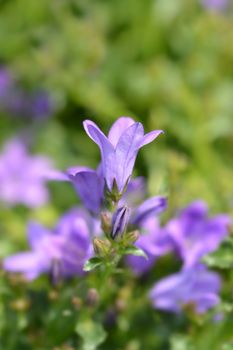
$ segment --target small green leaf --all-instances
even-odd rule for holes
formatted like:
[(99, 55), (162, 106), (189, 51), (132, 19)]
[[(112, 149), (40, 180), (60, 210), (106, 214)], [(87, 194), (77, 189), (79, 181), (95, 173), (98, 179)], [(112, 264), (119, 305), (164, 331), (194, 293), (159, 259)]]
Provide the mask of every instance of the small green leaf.
[(106, 338), (107, 334), (101, 324), (93, 321), (94, 320), (89, 319), (78, 322), (75, 329), (77, 333), (83, 340), (83, 345), (82, 349), (85, 350), (95, 350), (102, 343), (103, 343)]
[(86, 261), (84, 265), (83, 270), (87, 272), (92, 270), (101, 265), (103, 261), (100, 257), (94, 257)]
[(145, 257), (143, 258), (148, 259), (148, 257), (145, 252), (141, 249), (134, 246), (129, 246), (121, 250), (121, 253), (124, 255), (131, 255)]
[(230, 242), (226, 242), (226, 244), (222, 245), (219, 250), (209, 255), (208, 255), (203, 259), (206, 264), (210, 267), (220, 268), (224, 269), (228, 269), (233, 267), (233, 256), (232, 251), (233, 247), (228, 243)]

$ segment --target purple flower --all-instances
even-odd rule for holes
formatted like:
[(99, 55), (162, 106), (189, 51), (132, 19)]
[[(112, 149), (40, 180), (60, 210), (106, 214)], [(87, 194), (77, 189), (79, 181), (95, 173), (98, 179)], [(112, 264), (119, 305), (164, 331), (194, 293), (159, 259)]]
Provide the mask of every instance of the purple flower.
[(228, 235), (228, 227), (230, 220), (228, 216), (223, 214), (210, 218), (208, 216), (208, 209), (206, 204), (202, 201), (195, 201), (182, 211), (178, 217), (170, 221), (165, 228), (178, 253), (184, 262), (185, 267), (190, 267), (196, 264), (205, 255), (217, 249), (221, 242)]
[(0, 67), (0, 107), (4, 112), (16, 117), (28, 118), (37, 119), (44, 119), (48, 117), (54, 111), (54, 106), (50, 97), (45, 90), (40, 90), (30, 93), (24, 90), (20, 87), (7, 69), (3, 67)]
[(160, 226), (158, 218), (154, 217), (149, 217), (141, 224), (140, 229), (140, 235), (138, 240), (136, 241), (135, 246), (143, 250), (147, 254), (148, 259), (141, 257), (130, 255), (127, 257), (126, 261), (136, 275), (140, 275), (147, 272), (151, 269), (155, 262), (159, 257), (168, 253), (172, 248), (170, 238), (166, 235), (166, 231), (163, 230)]
[(206, 8), (215, 10), (220, 11), (226, 9), (229, 3), (229, 0), (203, 0), (201, 1), (203, 5), (203, 6), (207, 7)]
[(46, 180), (46, 176), (52, 169), (52, 165), (50, 160), (43, 156), (33, 156), (29, 154), (24, 143), (18, 139), (12, 139), (5, 144), (2, 154), (0, 156), (0, 200), (9, 205), (23, 204), (29, 207), (37, 207), (43, 205), (48, 201), (49, 195), (48, 191), (45, 185)]
[(99, 146), (102, 159), (102, 171), (109, 191), (113, 190), (114, 183), (116, 183), (119, 194), (122, 193), (132, 174), (133, 169), (137, 154), (140, 148), (152, 141), (163, 132), (160, 130), (156, 130), (144, 135), (144, 130), (142, 124), (134, 121), (132, 118), (126, 117), (121, 117), (113, 124), (107, 138), (96, 124), (88, 120), (84, 121), (84, 128), (89, 137)]
[(74, 209), (63, 216), (56, 227), (52, 230), (47, 229), (36, 223), (30, 223), (28, 226), (28, 239), (31, 251), (19, 253), (5, 258), (3, 264), (4, 269), (10, 272), (21, 273), (29, 280), (37, 278), (40, 274), (49, 273), (55, 282), (59, 279), (83, 274), (83, 266), (85, 262), (93, 253), (90, 231), (90, 217), (83, 210)]
[(49, 117), (52, 113), (54, 109), (54, 106), (50, 97), (46, 91), (37, 91), (29, 100), (29, 104), (27, 113), (29, 117), (32, 117), (36, 119), (45, 119)]
[(150, 298), (155, 308), (163, 310), (177, 313), (182, 311), (183, 306), (190, 305), (194, 306), (197, 313), (203, 313), (205, 312), (219, 303), (219, 298), (218, 294), (220, 289), (221, 283), (220, 278), (218, 274), (207, 270), (207, 268), (203, 265), (192, 266), (191, 270), (182, 270), (181, 272), (174, 274), (159, 281), (152, 289), (150, 293)]

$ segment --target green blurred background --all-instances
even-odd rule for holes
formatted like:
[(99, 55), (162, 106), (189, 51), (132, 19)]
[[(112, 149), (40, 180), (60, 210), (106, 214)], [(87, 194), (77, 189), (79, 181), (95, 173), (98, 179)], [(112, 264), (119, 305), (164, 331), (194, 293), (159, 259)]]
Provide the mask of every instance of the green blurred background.
[[(169, 215), (194, 199), (201, 198), (208, 202), (213, 213), (218, 211), (233, 212), (232, 156), (233, 144), (232, 130), (233, 120), (233, 23), (231, 0), (225, 9), (213, 9), (196, 0), (12, 0), (0, 0), (0, 65), (8, 69), (20, 85), (29, 92), (39, 88), (48, 91), (55, 106), (53, 116), (41, 122), (28, 121), (22, 117), (12, 118), (9, 113), (0, 112), (0, 141), (2, 145), (9, 137), (28, 131), (33, 132), (33, 148), (35, 152), (47, 154), (54, 159), (57, 168), (62, 169), (79, 164), (95, 166), (100, 162), (97, 148), (85, 135), (81, 123), (85, 118), (92, 119), (106, 131), (115, 119), (125, 114), (143, 122), (146, 131), (163, 128), (165, 134), (141, 151), (137, 162), (135, 174), (148, 176), (150, 194), (169, 192)], [(51, 184), (52, 200), (46, 207), (32, 212), (21, 208), (13, 210), (2, 208), (0, 213), (2, 237), (1, 256), (13, 250), (12, 245), (24, 246), (25, 221), (29, 218), (39, 218), (42, 222), (52, 224), (60, 214), (78, 201), (72, 189), (65, 184)], [(185, 350), (190, 348), (173, 346), (174, 350)]]
[[(117, 117), (123, 115), (130, 115), (143, 122), (147, 131), (156, 128), (165, 129), (165, 136), (143, 151), (138, 164), (144, 165), (149, 173), (152, 192), (156, 192), (161, 170), (169, 173), (174, 180), (174, 191), (176, 206), (197, 197), (203, 197), (218, 209), (232, 207), (232, 124), (233, 90), (232, 74), (233, 70), (233, 32), (231, 3), (225, 11), (211, 9), (194, 0), (144, 0), (115, 0), (110, 1), (72, 0), (41, 1), (25, 0), (1, 0), (0, 5), (0, 59), (28, 88), (41, 87), (46, 88), (53, 96), (57, 104), (56, 115), (42, 129), (39, 135), (44, 141), (38, 143), (38, 150), (46, 152), (53, 156), (61, 167), (70, 166), (70, 152), (77, 153), (71, 162), (75, 164), (83, 157), (85, 163), (89, 163), (88, 157), (93, 158), (93, 162), (97, 162), (97, 152), (91, 143), (84, 135), (81, 121), (86, 118), (94, 119), (106, 130)], [(6, 126), (1, 124), (1, 138), (7, 138)]]

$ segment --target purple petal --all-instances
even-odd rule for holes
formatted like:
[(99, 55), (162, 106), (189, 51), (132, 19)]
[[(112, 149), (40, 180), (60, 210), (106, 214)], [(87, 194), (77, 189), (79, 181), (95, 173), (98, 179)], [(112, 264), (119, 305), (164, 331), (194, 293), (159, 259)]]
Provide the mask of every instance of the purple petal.
[(101, 151), (102, 156), (114, 150), (113, 147), (106, 136), (104, 134), (95, 123), (89, 120), (85, 120), (83, 123), (84, 127), (85, 130), (88, 135), (99, 147)]
[(144, 135), (143, 139), (140, 145), (140, 148), (150, 143), (155, 139), (161, 134), (165, 132), (162, 130), (156, 130), (152, 131)]
[(115, 123), (112, 126), (109, 132), (108, 137), (109, 140), (114, 147), (115, 148), (119, 140), (119, 139), (124, 131), (133, 124), (136, 122), (131, 118), (129, 117), (122, 117), (118, 119), (117, 119)]
[(166, 209), (167, 205), (167, 201), (165, 197), (157, 196), (150, 198), (145, 201), (136, 209), (133, 219), (131, 221), (132, 224), (137, 225), (141, 223), (149, 217), (153, 215), (157, 215), (164, 211)]
[(137, 178), (130, 180), (128, 184), (126, 192), (123, 195), (121, 200), (119, 204), (122, 206), (125, 204), (127, 204), (133, 206), (137, 205), (139, 203), (145, 198), (146, 194), (146, 188), (145, 179), (142, 177), (137, 177)]
[(75, 174), (76, 175), (71, 175), (69, 176), (78, 194), (85, 205), (89, 210), (95, 213), (99, 213), (103, 198), (104, 185), (102, 177), (101, 179), (94, 170), (87, 170), (85, 171), (81, 171)]
[(133, 169), (134, 165), (140, 145), (144, 132), (143, 127), (141, 123), (135, 123), (129, 127), (121, 136), (117, 144), (115, 154), (116, 174), (109, 173), (108, 175), (110, 179), (115, 175), (115, 177), (118, 187), (119, 191), (122, 192), (128, 180), (132, 174)]
[(215, 273), (207, 270), (207, 268), (203, 265), (197, 265), (192, 267), (192, 269), (187, 270), (183, 270), (180, 272), (163, 279), (156, 284), (150, 293), (150, 297), (155, 307), (169, 311), (178, 312), (182, 310), (182, 306), (190, 303), (195, 304), (196, 310), (199, 313), (205, 312), (210, 308), (216, 305), (219, 301), (218, 293), (220, 289), (221, 283), (219, 276)]
[(22, 273), (29, 279), (33, 279), (35, 278), (43, 272), (46, 272), (49, 268), (50, 261), (44, 256), (31, 252), (24, 252), (26, 253), (21, 253), (13, 255), (4, 259), (3, 264), (4, 269), (10, 272), (21, 273)]
[(86, 132), (91, 139), (99, 146), (101, 154), (102, 160), (102, 168), (103, 174), (106, 180), (109, 190), (113, 189), (112, 188), (113, 182), (115, 175), (115, 170), (116, 164), (114, 154), (114, 148), (107, 138), (94, 122), (87, 120), (83, 123)]
[(197, 219), (206, 217), (208, 213), (208, 208), (207, 204), (203, 201), (202, 200), (198, 200), (193, 202), (184, 209), (182, 210), (181, 215), (184, 216), (184, 215), (187, 216), (191, 217), (196, 220)]
[(57, 181), (70, 181), (70, 180), (67, 174), (64, 172), (59, 171), (55, 170), (51, 170), (47, 172), (44, 176), (46, 180)]
[(38, 223), (34, 222), (29, 222), (27, 230), (28, 232), (28, 240), (30, 247), (31, 245), (32, 250), (36, 250), (40, 249), (41, 243), (42, 241), (45, 237), (50, 235), (50, 231)]

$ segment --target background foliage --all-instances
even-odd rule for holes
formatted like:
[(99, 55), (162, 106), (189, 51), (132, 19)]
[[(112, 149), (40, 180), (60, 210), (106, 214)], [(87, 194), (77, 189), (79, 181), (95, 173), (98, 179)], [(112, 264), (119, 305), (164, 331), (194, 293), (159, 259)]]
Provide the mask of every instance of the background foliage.
[[(53, 116), (43, 121), (29, 121), (2, 111), (0, 115), (0, 140), (2, 145), (9, 137), (20, 134), (26, 137), (33, 132), (32, 146), (35, 152), (47, 154), (54, 159), (57, 168), (64, 169), (69, 166), (79, 164), (96, 166), (99, 160), (98, 150), (84, 134), (81, 121), (87, 118), (95, 120), (105, 131), (119, 115), (130, 115), (143, 122), (146, 130), (165, 129), (165, 135), (142, 151), (137, 162), (136, 173), (148, 177), (150, 195), (166, 191), (170, 194), (168, 216), (194, 199), (202, 198), (209, 203), (212, 213), (223, 212), (231, 213), (233, 208), (232, 167), (233, 52), (232, 4), (222, 11), (214, 11), (193, 0), (110, 0), (50, 0), (0, 0), (0, 61), (2, 66), (10, 70), (20, 85), (28, 92), (41, 88), (48, 91), (55, 105)], [(23, 350), (78, 349), (81, 343), (84, 349), (94, 349), (102, 343), (98, 349), (114, 349), (137, 350), (141, 349), (204, 350), (208, 349), (227, 350), (233, 349), (231, 318), (232, 301), (232, 251), (227, 244), (209, 263), (220, 269), (226, 279), (223, 296), (228, 301), (221, 306), (227, 314), (222, 322), (214, 323), (210, 316), (199, 319), (193, 319), (187, 316), (172, 316), (158, 313), (151, 309), (146, 299), (148, 288), (155, 278), (176, 270), (175, 266), (167, 272), (167, 261), (163, 260), (145, 281), (119, 279), (97, 304), (92, 305), (85, 294), (86, 287), (93, 288), (99, 282), (92, 276), (86, 282), (88, 286), (80, 285), (78, 280), (69, 282), (58, 290), (52, 290), (45, 278), (29, 284), (2, 274), (1, 283), (0, 330), (1, 334), (0, 347), (5, 350)], [(52, 199), (48, 206), (33, 211), (20, 207), (10, 209), (2, 205), (0, 211), (1, 257), (25, 247), (25, 227), (28, 219), (38, 219), (45, 224), (52, 225), (62, 212), (78, 202), (73, 190), (65, 184), (50, 184)]]

